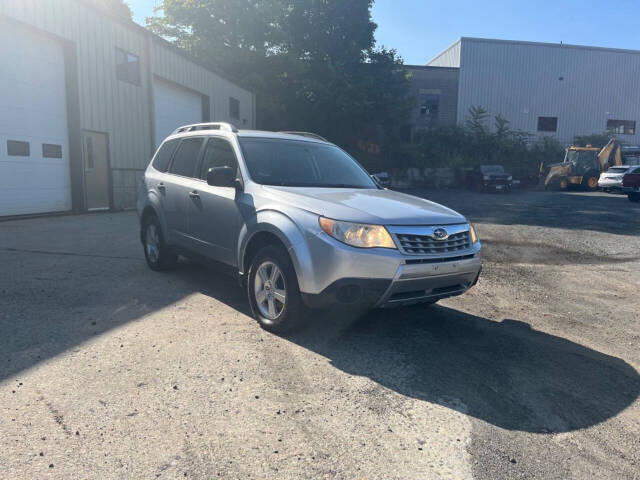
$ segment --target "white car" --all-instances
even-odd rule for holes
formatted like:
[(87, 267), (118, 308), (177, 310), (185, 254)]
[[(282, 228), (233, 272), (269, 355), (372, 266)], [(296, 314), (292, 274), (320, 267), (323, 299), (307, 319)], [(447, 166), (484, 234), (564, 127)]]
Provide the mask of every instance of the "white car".
[(598, 182), (598, 187), (605, 192), (613, 192), (622, 193), (622, 177), (633, 167), (625, 165), (623, 166), (612, 166), (605, 172), (601, 173)]

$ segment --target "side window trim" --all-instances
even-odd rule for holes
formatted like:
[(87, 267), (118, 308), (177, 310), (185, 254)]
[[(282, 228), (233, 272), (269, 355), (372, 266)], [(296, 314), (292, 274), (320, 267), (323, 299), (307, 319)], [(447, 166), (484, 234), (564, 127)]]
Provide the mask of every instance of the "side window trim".
[[(201, 163), (204, 150), (207, 143), (207, 137), (203, 136), (189, 136), (181, 138), (179, 143), (174, 151), (170, 162), (165, 173), (178, 177), (199, 180), (194, 175), (199, 171), (197, 166)], [(192, 138), (197, 138), (201, 140), (201, 144), (197, 155), (195, 171), (192, 174), (192, 176), (186, 176), (177, 174), (171, 171), (177, 153), (180, 149), (184, 141)]]

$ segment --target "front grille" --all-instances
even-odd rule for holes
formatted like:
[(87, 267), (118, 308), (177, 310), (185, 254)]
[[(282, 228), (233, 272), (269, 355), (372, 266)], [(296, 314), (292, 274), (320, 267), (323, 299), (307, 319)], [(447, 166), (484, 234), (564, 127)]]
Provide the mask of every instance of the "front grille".
[(459, 256), (455, 256), (443, 258), (424, 258), (408, 259), (404, 262), (408, 265), (417, 264), (423, 264), (442, 263), (443, 261), (452, 262), (466, 260), (474, 258), (476, 255), (472, 253), (472, 254), (463, 255)]
[(452, 234), (445, 240), (437, 240), (433, 237), (428, 235), (396, 234), (403, 251), (408, 254), (444, 254), (466, 250), (472, 247), (471, 246), (469, 231), (466, 231), (458, 233)]

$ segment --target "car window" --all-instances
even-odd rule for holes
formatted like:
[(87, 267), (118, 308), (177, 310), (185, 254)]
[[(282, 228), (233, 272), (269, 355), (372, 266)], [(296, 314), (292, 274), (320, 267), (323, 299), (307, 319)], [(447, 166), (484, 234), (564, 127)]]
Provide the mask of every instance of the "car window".
[(237, 162), (236, 156), (230, 143), (224, 139), (212, 137), (208, 139), (204, 154), (201, 168), (199, 178), (206, 180), (208, 171), (212, 168), (228, 166), (233, 168), (237, 172), (238, 163)]
[(362, 167), (352, 158), (336, 146), (315, 142), (262, 138), (242, 138), (240, 142), (246, 164), (252, 179), (259, 184), (299, 187), (356, 188), (377, 188), (377, 186)]
[(171, 140), (164, 143), (157, 152), (153, 160), (152, 164), (155, 169), (161, 172), (166, 172), (170, 161), (175, 150), (180, 140), (175, 140)]
[(189, 177), (193, 176), (199, 153), (203, 139), (202, 137), (196, 137), (192, 138), (185, 138), (180, 144), (174, 156), (174, 158), (169, 171), (174, 174)]
[(626, 167), (612, 167), (607, 170), (608, 173), (623, 173), (627, 171), (629, 169)]

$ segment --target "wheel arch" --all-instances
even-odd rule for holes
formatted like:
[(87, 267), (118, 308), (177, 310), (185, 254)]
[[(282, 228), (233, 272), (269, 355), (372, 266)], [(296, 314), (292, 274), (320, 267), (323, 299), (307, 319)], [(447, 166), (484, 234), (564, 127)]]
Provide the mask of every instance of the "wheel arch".
[(293, 265), (299, 285), (303, 287), (304, 279), (301, 273), (308, 261), (309, 256), (303, 233), (293, 220), (280, 212), (270, 211), (259, 212), (253, 222), (249, 222), (246, 229), (241, 233), (241, 240), (239, 244), (237, 264), (239, 276), (243, 283), (246, 278), (246, 274), (255, 255), (262, 247), (269, 245), (279, 245), (286, 251)]
[(168, 239), (168, 232), (166, 222), (158, 201), (153, 196), (149, 196), (144, 207), (140, 210), (140, 236), (142, 240), (143, 231), (142, 233), (144, 223), (150, 215), (155, 215), (158, 219), (165, 239)]

